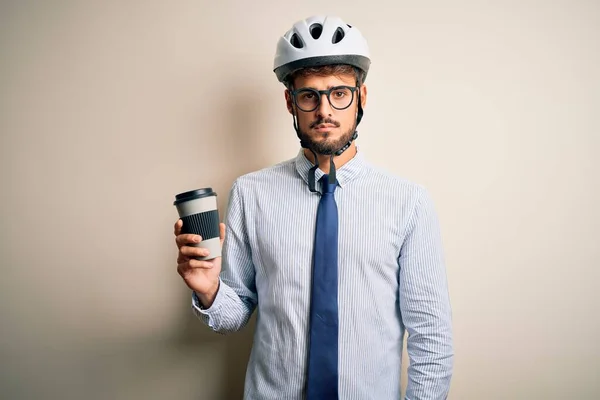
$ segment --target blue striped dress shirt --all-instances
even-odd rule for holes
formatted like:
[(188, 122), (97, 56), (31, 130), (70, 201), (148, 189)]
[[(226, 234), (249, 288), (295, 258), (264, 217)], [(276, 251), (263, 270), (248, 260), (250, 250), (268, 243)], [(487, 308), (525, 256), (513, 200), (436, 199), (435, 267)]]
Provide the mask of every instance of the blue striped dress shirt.
[[(446, 399), (453, 370), (453, 342), (450, 304), (439, 223), (430, 197), (424, 187), (388, 173), (368, 163), (360, 150), (351, 160), (337, 170), (338, 186), (335, 196), (339, 211), (339, 400), (382, 400), (401, 399), (400, 384), (403, 337), (407, 331), (408, 373), (407, 400)], [(301, 150), (295, 158), (237, 178), (231, 188), (226, 218), (227, 232), (223, 247), (223, 263), (218, 293), (212, 305), (205, 310), (193, 292), (192, 307), (196, 315), (217, 333), (236, 332), (246, 325), (253, 311), (257, 309), (256, 328), (245, 381), (244, 400), (299, 400), (304, 398), (310, 301), (311, 263), (317, 210), (320, 195), (308, 189), (308, 173), (312, 165)], [(317, 168), (316, 180), (324, 174)]]

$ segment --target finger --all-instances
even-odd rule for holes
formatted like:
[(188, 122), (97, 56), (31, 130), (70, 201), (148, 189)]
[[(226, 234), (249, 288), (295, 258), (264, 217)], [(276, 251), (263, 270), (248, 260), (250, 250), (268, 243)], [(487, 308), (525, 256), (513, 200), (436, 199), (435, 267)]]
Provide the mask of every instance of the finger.
[(180, 276), (185, 277), (191, 270), (191, 268), (189, 264), (189, 261), (185, 261), (187, 262), (178, 263), (177, 270)]
[(180, 264), (186, 262), (190, 260), (190, 258), (185, 256), (180, 253), (179, 254), (177, 260), (177, 264)]
[(190, 259), (188, 263), (187, 263), (190, 269), (194, 269), (198, 268), (205, 269), (209, 269), (213, 268), (214, 265), (212, 260), (204, 261), (202, 261), (194, 259)]
[(191, 273), (195, 270), (204, 269), (210, 269), (214, 267), (212, 260), (206, 261), (202, 261), (191, 259), (189, 261), (178, 263), (177, 272), (183, 277)]
[(220, 223), (219, 227), (220, 229), (220, 239), (221, 245), (223, 244), (225, 236), (226, 227), (224, 223)]
[(209, 255), (209, 250), (203, 248), (188, 246), (183, 246), (180, 248), (180, 252), (183, 256), (192, 257), (204, 257)]
[(201, 237), (199, 235), (189, 234), (183, 234), (176, 236), (175, 240), (179, 248), (187, 244), (194, 243), (198, 243), (201, 241)]
[(174, 225), (174, 232), (175, 236), (178, 236), (181, 232), (181, 230), (183, 223), (181, 219), (178, 219), (176, 223)]

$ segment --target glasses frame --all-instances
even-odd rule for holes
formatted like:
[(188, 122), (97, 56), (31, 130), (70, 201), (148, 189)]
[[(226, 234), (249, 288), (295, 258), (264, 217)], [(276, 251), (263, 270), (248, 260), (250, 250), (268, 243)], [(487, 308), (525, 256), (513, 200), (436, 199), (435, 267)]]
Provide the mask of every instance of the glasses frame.
[[(317, 109), (321, 105), (322, 97), (325, 94), (331, 107), (337, 110), (343, 110), (349, 108), (353, 104), (355, 96), (355, 92), (360, 88), (356, 86), (339, 85), (326, 90), (319, 90), (309, 87), (305, 87), (290, 91), (294, 99), (294, 103), (301, 111), (306, 112), (311, 112)], [(332, 92), (341, 89), (347, 89), (351, 91), (352, 97), (348, 105), (344, 107), (340, 108), (333, 105), (331, 101), (330, 96)], [(318, 100), (314, 108), (310, 109), (305, 109), (301, 107), (298, 103), (297, 95), (306, 92), (311, 92), (316, 95)]]

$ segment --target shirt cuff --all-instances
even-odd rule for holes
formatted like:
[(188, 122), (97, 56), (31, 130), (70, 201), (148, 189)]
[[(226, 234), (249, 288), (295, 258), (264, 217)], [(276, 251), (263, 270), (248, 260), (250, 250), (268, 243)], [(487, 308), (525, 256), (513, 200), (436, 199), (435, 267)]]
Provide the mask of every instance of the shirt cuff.
[(221, 305), (223, 296), (224, 296), (222, 288), (224, 283), (219, 279), (219, 284), (216, 296), (212, 304), (209, 308), (205, 308), (202, 304), (195, 291), (192, 291), (192, 306), (197, 312), (205, 315), (209, 315), (213, 312), (219, 309), (220, 305)]

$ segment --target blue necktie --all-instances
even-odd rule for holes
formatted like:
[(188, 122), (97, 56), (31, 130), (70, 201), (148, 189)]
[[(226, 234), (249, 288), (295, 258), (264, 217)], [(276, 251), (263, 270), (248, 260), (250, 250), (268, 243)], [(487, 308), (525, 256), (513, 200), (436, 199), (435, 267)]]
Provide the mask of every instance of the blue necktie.
[(309, 342), (307, 384), (307, 400), (338, 400), (338, 264), (338, 213), (334, 195), (336, 184), (329, 184), (327, 175), (321, 177), (322, 193), (317, 213), (314, 253), (310, 318), (310, 337)]

